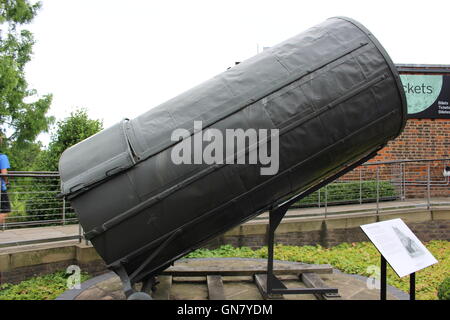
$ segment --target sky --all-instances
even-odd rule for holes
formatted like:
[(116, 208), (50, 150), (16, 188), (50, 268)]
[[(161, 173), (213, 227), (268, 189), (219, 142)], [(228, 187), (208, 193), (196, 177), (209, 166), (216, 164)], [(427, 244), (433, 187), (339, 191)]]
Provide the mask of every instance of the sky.
[[(254, 55), (263, 48), (275, 45), (333, 16), (346, 16), (357, 20), (367, 27), (379, 40), (395, 63), (434, 64), (450, 64), (450, 1), (429, 0), (327, 1), (296, 1), (194, 0), (185, 1), (115, 0), (42, 0), (43, 6), (32, 24), (26, 27), (35, 35), (34, 54), (25, 71), (30, 88), (37, 89), (39, 95), (53, 93), (53, 102), (49, 113), (59, 120), (68, 116), (77, 108), (85, 108), (92, 119), (102, 119), (106, 128), (125, 118), (133, 118), (224, 71), (238, 61), (242, 61)], [(49, 134), (43, 134), (38, 138), (46, 145), (49, 140)]]

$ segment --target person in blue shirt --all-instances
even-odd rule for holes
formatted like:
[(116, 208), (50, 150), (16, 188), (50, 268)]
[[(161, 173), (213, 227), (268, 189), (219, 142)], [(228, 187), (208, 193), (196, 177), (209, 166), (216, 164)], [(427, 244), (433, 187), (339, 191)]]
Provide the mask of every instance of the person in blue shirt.
[[(10, 212), (11, 211), (10, 207), (10, 203), (7, 191), (8, 179), (7, 177), (1, 177), (1, 184), (0, 191), (1, 195), (0, 200), (0, 225), (4, 223), (6, 217)], [(1, 174), (6, 174), (9, 172), (6, 170), (10, 168), (9, 160), (7, 156), (0, 151), (0, 170)], [(0, 144), (2, 143), (2, 139), (0, 135)]]

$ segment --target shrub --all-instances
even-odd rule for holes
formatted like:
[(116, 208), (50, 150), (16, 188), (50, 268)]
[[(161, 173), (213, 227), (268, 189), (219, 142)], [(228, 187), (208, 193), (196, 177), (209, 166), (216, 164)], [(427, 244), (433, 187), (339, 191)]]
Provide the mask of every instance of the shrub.
[[(349, 181), (347, 182), (340, 182), (327, 185), (327, 202), (330, 204), (338, 204), (359, 203), (360, 199), (360, 192), (361, 194), (361, 198), (363, 202), (372, 202), (376, 201), (377, 193), (377, 181), (363, 181), (360, 185), (360, 181)], [(390, 200), (397, 199), (398, 197), (395, 187), (390, 181), (379, 181), (378, 187), (380, 200)], [(319, 197), (319, 191), (320, 193), (320, 201), (322, 204), (325, 200), (325, 186), (318, 191), (312, 193), (295, 204), (295, 206), (305, 207), (314, 206), (318, 203)]]
[[(17, 284), (13, 284), (5, 283), (0, 285), (0, 300), (53, 300), (67, 289), (67, 279), (70, 275), (63, 271), (59, 271), (52, 274), (34, 277), (23, 281)], [(81, 272), (81, 283), (87, 280), (91, 277), (87, 273)]]
[(438, 296), (439, 300), (450, 300), (450, 277), (448, 277), (441, 282), (438, 288)]

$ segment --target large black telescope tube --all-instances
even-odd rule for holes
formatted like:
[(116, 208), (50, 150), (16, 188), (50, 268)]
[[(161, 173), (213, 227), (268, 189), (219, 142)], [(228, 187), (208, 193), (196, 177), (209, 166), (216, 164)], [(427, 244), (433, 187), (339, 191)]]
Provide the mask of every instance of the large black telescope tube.
[[(61, 157), (59, 166), (63, 195), (69, 199), (86, 234), (100, 255), (111, 268), (122, 266), (135, 282), (146, 276), (158, 273), (170, 263), (214, 237), (268, 209), (271, 205), (308, 189), (379, 149), (400, 134), (406, 122), (406, 101), (396, 68), (383, 48), (370, 32), (360, 24), (348, 18), (332, 18), (261, 53), (134, 119), (123, 121), (66, 150)], [(230, 163), (210, 162), (198, 158), (209, 140), (202, 139), (209, 128), (225, 137), (227, 130), (255, 130), (260, 133), (266, 130), (266, 140), (269, 151), (277, 140), (279, 148), (277, 165), (267, 175), (268, 165), (261, 162)], [(192, 147), (191, 163), (175, 163), (173, 156), (184, 144)], [(244, 156), (250, 158), (252, 150), (249, 145), (244, 147)], [(223, 148), (224, 155), (231, 150), (227, 143)], [(164, 250), (156, 251), (165, 242)], [(146, 260), (156, 252), (152, 260)]]

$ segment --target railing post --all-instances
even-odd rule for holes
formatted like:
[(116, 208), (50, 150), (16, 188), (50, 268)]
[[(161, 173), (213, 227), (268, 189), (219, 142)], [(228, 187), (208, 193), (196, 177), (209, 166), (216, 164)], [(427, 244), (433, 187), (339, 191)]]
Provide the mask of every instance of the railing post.
[(379, 214), (379, 168), (377, 165), (376, 176), (376, 211), (377, 217)]
[(318, 192), (318, 208), (320, 208), (321, 204), (321, 191), (320, 190), (322, 189), (319, 189)]
[(400, 163), (400, 175), (401, 193), (401, 200), (404, 201), (406, 197), (405, 179), (405, 167), (404, 163)]
[(63, 221), (63, 225), (65, 225), (66, 221), (66, 202), (64, 197), (63, 200), (63, 208), (62, 215)]
[(327, 185), (325, 185), (325, 220), (327, 217), (327, 212), (328, 202), (327, 204), (328, 200), (328, 194)]
[(359, 167), (359, 171), (360, 173), (359, 177), (360, 183), (359, 194), (360, 196), (359, 199), (360, 197), (359, 201), (361, 205), (362, 203), (362, 167)]
[(427, 207), (429, 211), (431, 206), (430, 203), (430, 163), (428, 163), (427, 168)]

